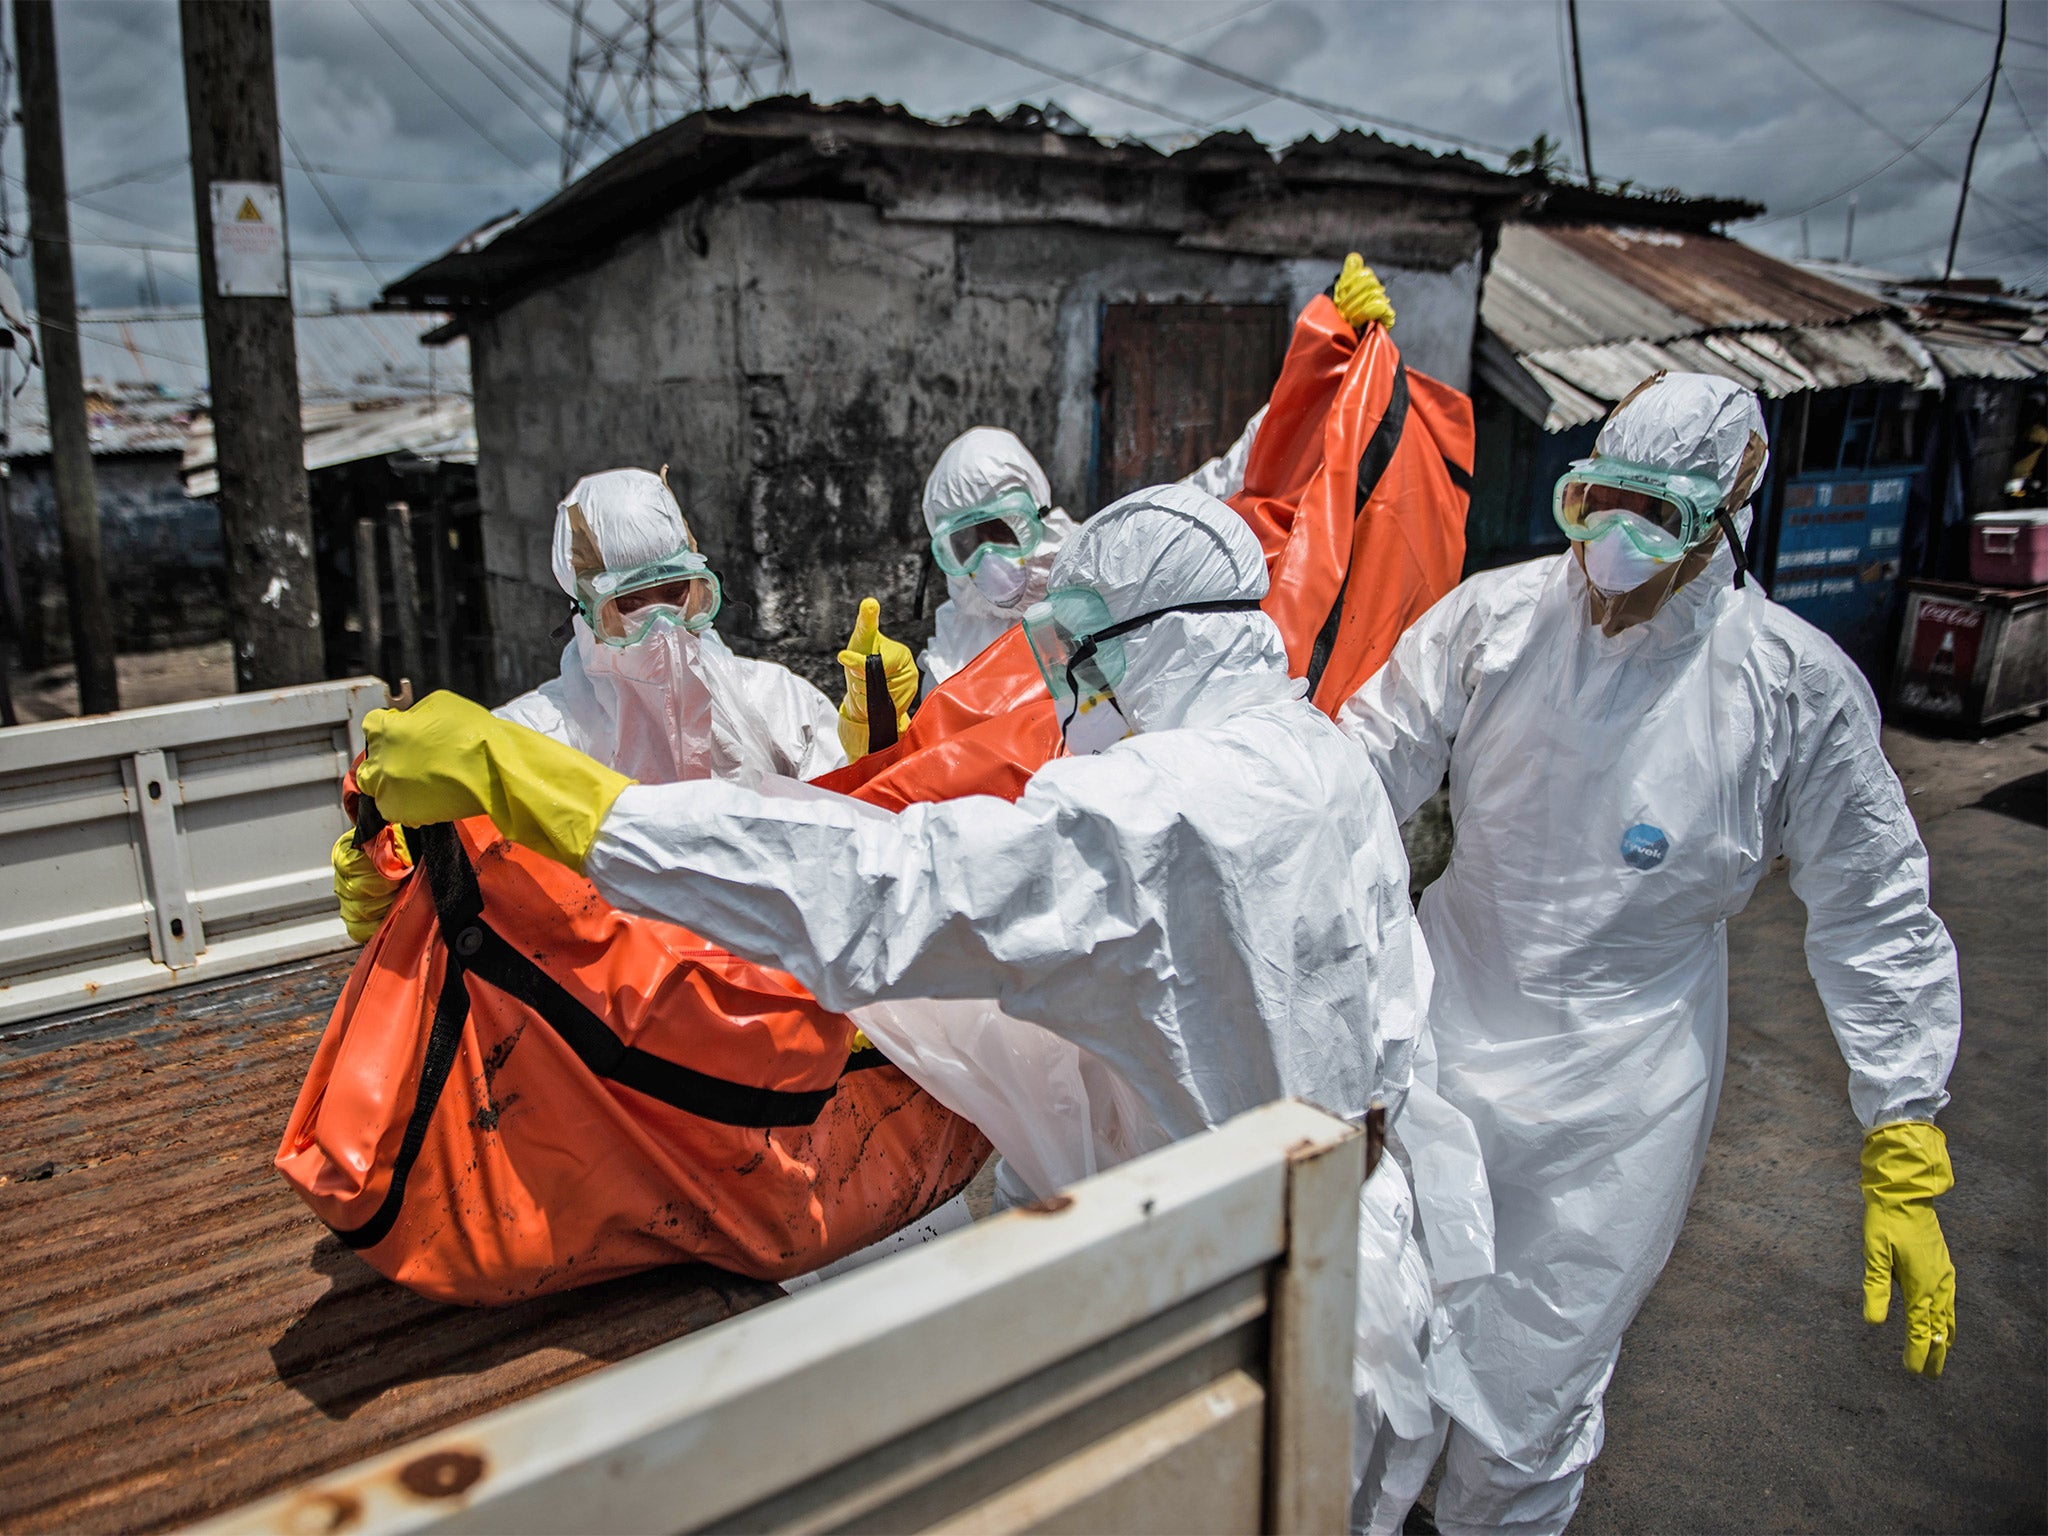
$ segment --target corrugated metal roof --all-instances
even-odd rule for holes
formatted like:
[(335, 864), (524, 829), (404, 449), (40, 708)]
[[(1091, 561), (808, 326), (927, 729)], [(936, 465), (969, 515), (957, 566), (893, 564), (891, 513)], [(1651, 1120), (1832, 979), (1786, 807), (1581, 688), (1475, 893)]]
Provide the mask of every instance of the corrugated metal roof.
[[(436, 462), (474, 464), (478, 453), (472, 404), (465, 396), (427, 399), (313, 403), (302, 408), (305, 466), (308, 472), (365, 459), (403, 453)], [(181, 438), (186, 495), (197, 498), (218, 493), (215, 441), (211, 419), (199, 414)]]
[[(203, 319), (198, 311), (87, 313), (79, 322), (80, 347), (96, 453), (175, 451), (183, 446), (182, 419), (174, 434), (169, 423), (204, 406), (208, 381)], [(295, 327), (302, 398), (305, 402), (469, 396), (470, 380), (466, 341), (435, 349), (421, 346), (420, 337), (437, 326), (442, 316), (343, 310), (298, 316)], [(49, 451), (41, 372), (37, 369), (10, 405), (9, 458), (39, 456)], [(11, 378), (19, 380), (19, 362), (11, 364)]]
[(169, 1529), (235, 1506), (685, 1334), (779, 1293), (698, 1265), (663, 1269), (505, 1308), (468, 1308), (432, 1302), (383, 1280), (324, 1229), (270, 1166), (277, 1140), (347, 970), (346, 959), (142, 1002), (77, 1027), (83, 1042), (30, 1054), (0, 1039), (0, 1528), (12, 1532)]
[(1521, 353), (1520, 361), (1551, 398), (1545, 430), (1556, 431), (1602, 418), (1611, 405), (1650, 374), (1660, 370), (1710, 373), (1726, 377), (1769, 397), (1876, 382), (1903, 383), (1917, 389), (1939, 389), (1941, 380), (1932, 357), (1904, 327), (1884, 317), (1839, 325), (1715, 333), (1660, 342), (1637, 341)]
[[(1868, 383), (1905, 383), (1917, 389), (1940, 389), (1947, 365), (1902, 322), (1902, 312), (1883, 295), (1845, 285), (1712, 234), (1599, 226), (1545, 227), (1518, 225), (1504, 229), (1482, 298), (1482, 324), (1514, 352), (1514, 363), (1549, 396), (1546, 431), (1597, 421), (1616, 400), (1657, 370), (1716, 373), (1770, 397)], [(1514, 400), (1527, 398), (1521, 380), (1504, 377), (1511, 360), (1495, 355), (1483, 360), (1482, 372)]]
[(2023, 380), (2048, 375), (2048, 346), (1962, 343), (1932, 335), (1923, 337), (1925, 345), (1945, 375), (1952, 378)]
[(1688, 330), (1786, 326), (1823, 326), (1882, 313), (1891, 305), (1721, 235), (1609, 225), (1548, 227), (1536, 233), (1639, 293), (1689, 318)]

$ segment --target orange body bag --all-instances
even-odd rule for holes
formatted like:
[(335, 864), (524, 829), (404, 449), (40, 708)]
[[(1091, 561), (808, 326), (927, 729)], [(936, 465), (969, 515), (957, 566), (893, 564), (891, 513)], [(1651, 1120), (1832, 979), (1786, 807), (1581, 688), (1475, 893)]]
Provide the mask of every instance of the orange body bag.
[(1402, 632), (1460, 580), (1474, 447), (1474, 419), (1468, 396), (1406, 367), (1385, 327), (1375, 322), (1355, 333), (1327, 296), (1317, 296), (1298, 318), (1283, 368), (1246, 465), (1244, 488), (1230, 502), (1259, 536), (1272, 583), (1262, 606), (1283, 633), (1291, 674), (1308, 679), (1313, 703), (1331, 715), (1384, 663)]
[[(349, 976), (285, 1131), (275, 1165), (320, 1217), (381, 1274), (440, 1300), (504, 1303), (663, 1264), (697, 1259), (765, 1280), (802, 1274), (891, 1234), (963, 1188), (991, 1152), (985, 1138), (870, 1050), (855, 1050), (853, 1021), (826, 1009), (788, 975), (748, 963), (676, 926), (615, 911), (578, 875), (505, 839), (483, 818), (411, 833), (419, 868)], [(902, 741), (823, 781), (885, 807), (983, 792), (1014, 799), (1059, 741), (1050, 703), (1031, 663), (994, 646), (943, 696), (935, 695)]]

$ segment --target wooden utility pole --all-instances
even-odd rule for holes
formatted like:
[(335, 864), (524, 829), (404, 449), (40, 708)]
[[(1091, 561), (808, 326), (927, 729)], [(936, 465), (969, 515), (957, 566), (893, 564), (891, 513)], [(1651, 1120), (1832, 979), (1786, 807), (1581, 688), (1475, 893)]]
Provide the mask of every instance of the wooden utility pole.
[(1945, 284), (1952, 279), (1979, 146), (1999, 80), (2007, 34), (2009, 0), (2001, 0), (1998, 29), (1991, 75), (1986, 85), (1984, 101), (1968, 150), (1955, 214), (1945, 260), (1942, 280)]
[(112, 616), (102, 561), (98, 506), (84, 396), (70, 237), (54, 17), (51, 0), (16, 0), (14, 7), (30, 235), (61, 553), (81, 714), (94, 714), (119, 709)]
[(316, 681), (325, 671), (302, 432), (290, 279), (285, 241), (270, 0), (181, 0), (180, 15), (211, 400), (219, 478), (218, 502), (227, 557), (228, 599), (238, 687), (245, 690)]
[(1586, 102), (1578, 21), (1577, 0), (1567, 0), (1567, 6), (1572, 68), (1581, 153), (1588, 187), (1598, 187), (1591, 152), (1589, 119)]

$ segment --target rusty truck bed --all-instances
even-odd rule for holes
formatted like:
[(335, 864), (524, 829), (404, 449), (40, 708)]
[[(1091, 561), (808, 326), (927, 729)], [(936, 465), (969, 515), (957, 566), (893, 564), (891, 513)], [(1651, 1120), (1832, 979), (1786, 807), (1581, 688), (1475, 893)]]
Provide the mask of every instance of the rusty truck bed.
[(697, 1266), (660, 1271), (503, 1309), (471, 1310), (428, 1301), (383, 1280), (329, 1235), (270, 1167), (275, 1145), (349, 963), (345, 956), (150, 999), (95, 1015), (0, 1034), (0, 1531), (156, 1530), (216, 1512), (676, 1337), (779, 1293)]

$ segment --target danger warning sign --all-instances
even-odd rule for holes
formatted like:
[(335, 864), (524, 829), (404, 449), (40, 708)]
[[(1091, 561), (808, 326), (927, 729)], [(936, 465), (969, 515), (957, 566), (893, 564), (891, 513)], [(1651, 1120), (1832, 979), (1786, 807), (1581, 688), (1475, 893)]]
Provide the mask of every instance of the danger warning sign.
[(224, 297), (288, 297), (290, 292), (281, 188), (275, 183), (213, 182), (210, 187), (216, 293)]

